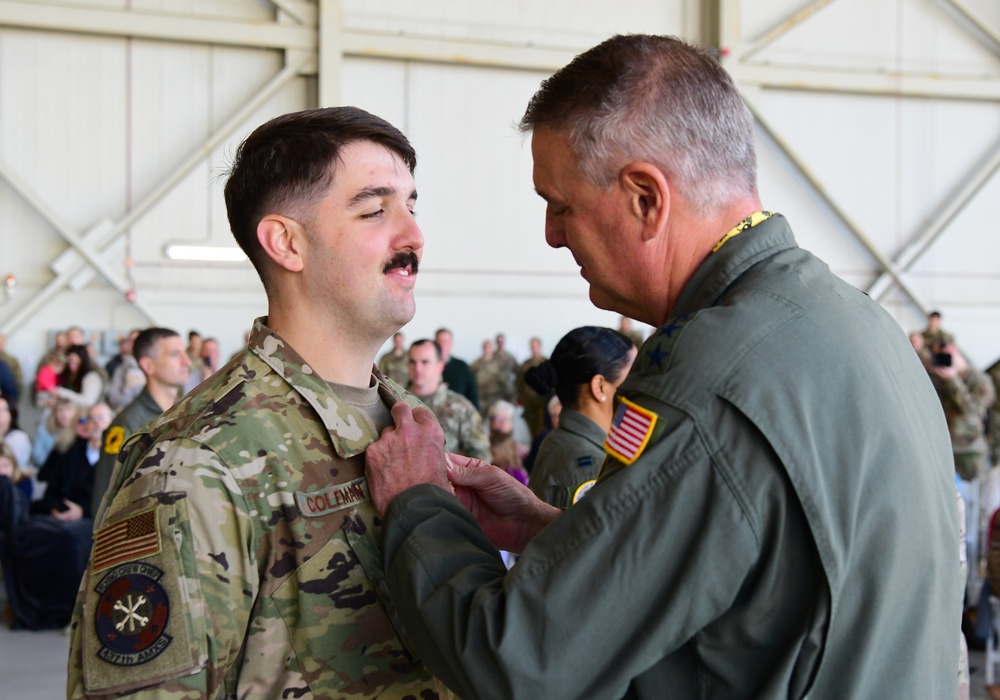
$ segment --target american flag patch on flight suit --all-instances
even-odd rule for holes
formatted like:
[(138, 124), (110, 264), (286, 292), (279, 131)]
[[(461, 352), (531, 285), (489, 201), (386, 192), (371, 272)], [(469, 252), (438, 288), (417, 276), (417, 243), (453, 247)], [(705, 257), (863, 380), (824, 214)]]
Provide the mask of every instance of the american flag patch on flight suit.
[(658, 417), (655, 413), (646, 409), (623, 397), (619, 397), (619, 406), (613, 418), (611, 428), (604, 443), (605, 450), (611, 456), (628, 465), (634, 464), (649, 442), (656, 426)]

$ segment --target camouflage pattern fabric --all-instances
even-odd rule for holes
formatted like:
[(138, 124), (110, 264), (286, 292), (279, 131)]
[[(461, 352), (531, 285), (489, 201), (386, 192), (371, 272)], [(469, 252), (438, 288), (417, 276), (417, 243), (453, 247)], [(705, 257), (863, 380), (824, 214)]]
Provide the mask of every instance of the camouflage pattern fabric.
[(498, 400), (505, 400), (513, 403), (515, 398), (513, 376), (509, 373), (508, 366), (495, 356), (489, 359), (481, 357), (472, 363), (471, 368), (477, 384), (480, 400), (480, 408), (483, 416), (487, 415), (489, 407)]
[[(989, 412), (987, 424), (987, 438), (989, 445), (992, 466), (996, 466), (1000, 465), (1000, 404), (995, 401), (993, 406)], [(1000, 360), (987, 369), (987, 375), (992, 379), (995, 389), (1000, 389)]]
[(963, 480), (972, 480), (984, 473), (986, 448), (985, 425), (986, 411), (994, 404), (995, 388), (989, 376), (971, 366), (955, 378), (945, 379), (931, 372), (930, 377), (942, 403), (951, 438), (956, 471)]
[(472, 403), (462, 395), (447, 388), (447, 384), (441, 383), (436, 391), (428, 396), (418, 397), (436, 416), (443, 430), (448, 451), (490, 462), (490, 447), (489, 438), (484, 429), (482, 418)]
[[(434, 698), (450, 696), (403, 641), (405, 636), (384, 594), (378, 544), (380, 525), (364, 479), (364, 450), (377, 436), (376, 428), (363, 412), (342, 401), (293, 350), (258, 318), (247, 348), (195, 392), (131, 437), (123, 447), (74, 613), (67, 695), (76, 698), (131, 693), (133, 698)], [(404, 392), (373, 368), (382, 401), (391, 406)]]
[(516, 403), (516, 385), (518, 366), (516, 358), (511, 354), (505, 350), (497, 350), (493, 358), (502, 365), (507, 373), (510, 389), (510, 395), (504, 398), (512, 403)]
[(407, 386), (409, 382), (408, 369), (408, 353), (404, 351), (397, 355), (392, 351), (386, 353), (379, 359), (378, 364), (379, 370), (385, 375), (403, 387)]

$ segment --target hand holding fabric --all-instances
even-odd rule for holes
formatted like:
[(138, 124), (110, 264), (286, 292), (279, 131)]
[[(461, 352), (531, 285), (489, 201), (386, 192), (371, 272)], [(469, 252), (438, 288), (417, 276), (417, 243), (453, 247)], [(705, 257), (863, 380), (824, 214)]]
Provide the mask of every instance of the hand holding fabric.
[(446, 471), (445, 442), (443, 432), (434, 414), (423, 406), (412, 409), (403, 401), (399, 401), (390, 409), (395, 424), (384, 429), (379, 439), (367, 447), (366, 454), (366, 474), (372, 500), (379, 514), (383, 515), (391, 502), (397, 495), (415, 485), (429, 483), (453, 493)]
[(448, 476), (454, 486), (455, 493), (466, 509), (472, 513), (488, 538), (499, 549), (519, 554), (535, 536), (559, 515), (562, 511), (541, 501), (528, 488), (502, 469), (479, 460), (455, 454), (448, 454)]

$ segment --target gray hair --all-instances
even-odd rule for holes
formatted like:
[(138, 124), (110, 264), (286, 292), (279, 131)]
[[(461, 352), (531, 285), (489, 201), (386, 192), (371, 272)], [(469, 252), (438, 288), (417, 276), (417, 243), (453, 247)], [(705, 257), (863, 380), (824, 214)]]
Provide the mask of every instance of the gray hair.
[(581, 54), (543, 83), (530, 102), (519, 126), (522, 133), (542, 128), (565, 133), (583, 177), (595, 185), (607, 189), (625, 164), (637, 160), (651, 162), (666, 173), (674, 186), (697, 210), (705, 212), (756, 193), (756, 160), (753, 131), (753, 119), (730, 76), (707, 50), (688, 44), (675, 37), (643, 35), (618, 35)]

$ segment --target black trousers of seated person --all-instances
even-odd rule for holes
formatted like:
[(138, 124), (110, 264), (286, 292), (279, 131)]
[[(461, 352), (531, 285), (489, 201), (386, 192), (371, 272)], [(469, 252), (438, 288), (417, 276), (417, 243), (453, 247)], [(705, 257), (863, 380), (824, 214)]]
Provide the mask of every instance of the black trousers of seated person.
[(88, 562), (92, 541), (93, 522), (89, 519), (65, 522), (48, 515), (32, 515), (23, 493), (5, 476), (0, 476), (0, 560), (9, 602), (13, 612), (12, 627), (33, 630), (62, 628), (69, 624), (72, 614), (79, 585)]

